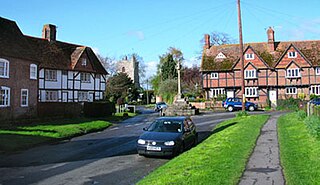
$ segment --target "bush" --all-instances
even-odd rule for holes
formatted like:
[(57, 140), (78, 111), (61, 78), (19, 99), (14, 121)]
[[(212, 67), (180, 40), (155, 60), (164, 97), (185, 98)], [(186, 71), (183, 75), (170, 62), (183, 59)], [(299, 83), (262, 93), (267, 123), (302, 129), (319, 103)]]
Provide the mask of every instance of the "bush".
[(307, 115), (305, 111), (303, 110), (298, 111), (297, 114), (300, 121), (301, 119), (301, 121), (305, 119)]
[(216, 101), (223, 101), (227, 98), (226, 94), (219, 94), (216, 99)]
[(246, 111), (241, 111), (237, 113), (236, 116), (237, 117), (245, 117), (249, 116), (248, 112)]
[(115, 105), (114, 103), (108, 102), (85, 102), (84, 105), (84, 115), (87, 117), (102, 117), (111, 115), (116, 112)]
[(314, 115), (307, 117), (304, 122), (311, 136), (318, 138), (320, 137), (320, 118), (317, 116)]
[(295, 111), (299, 110), (299, 104), (301, 100), (292, 98), (291, 96), (289, 99), (279, 99), (278, 101), (277, 110), (295, 110)]

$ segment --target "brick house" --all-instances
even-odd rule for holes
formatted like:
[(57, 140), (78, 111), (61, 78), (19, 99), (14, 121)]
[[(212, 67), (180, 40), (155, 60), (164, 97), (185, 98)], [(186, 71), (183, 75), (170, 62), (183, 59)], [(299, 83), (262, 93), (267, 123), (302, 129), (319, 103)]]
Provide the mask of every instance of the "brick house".
[(20, 30), (15, 22), (0, 17), (0, 120), (14, 119), (35, 117), (37, 114), (37, 96), (38, 92), (37, 83), (37, 67), (39, 63), (39, 60), (36, 55), (30, 44)]
[[(302, 98), (309, 99), (311, 94), (320, 95), (320, 40), (310, 41), (287, 41), (285, 42), (275, 41), (274, 30), (270, 27), (267, 31), (268, 41), (259, 43), (248, 43), (244, 44), (244, 66), (245, 88), (245, 96), (248, 101), (253, 101), (264, 107), (270, 101), (272, 105), (276, 106), (278, 99), (285, 99), (290, 97), (297, 98)], [(238, 44), (233, 44), (217, 46), (210, 46), (210, 35), (205, 35), (205, 43), (201, 65), (201, 69), (203, 80), (203, 88), (206, 94), (207, 99), (213, 98), (223, 94), (229, 97), (235, 97), (239, 95), (241, 88), (241, 70)]]
[(56, 39), (56, 26), (49, 24), (43, 26), (42, 34), (42, 38), (38, 38), (26, 36), (28, 40), (37, 51), (38, 57), (41, 61), (39, 65), (39, 102), (82, 102), (86, 101), (91, 102), (103, 99), (106, 86), (106, 78), (107, 72), (93, 51), (90, 47), (84, 46), (58, 41)]

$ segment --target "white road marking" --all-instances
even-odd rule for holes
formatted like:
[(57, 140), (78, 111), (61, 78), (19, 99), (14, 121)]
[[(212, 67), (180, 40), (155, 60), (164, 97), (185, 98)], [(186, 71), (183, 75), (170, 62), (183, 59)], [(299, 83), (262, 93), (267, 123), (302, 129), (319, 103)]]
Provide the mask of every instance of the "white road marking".
[(118, 127), (114, 127), (114, 128), (109, 129), (111, 130), (116, 130), (120, 128)]

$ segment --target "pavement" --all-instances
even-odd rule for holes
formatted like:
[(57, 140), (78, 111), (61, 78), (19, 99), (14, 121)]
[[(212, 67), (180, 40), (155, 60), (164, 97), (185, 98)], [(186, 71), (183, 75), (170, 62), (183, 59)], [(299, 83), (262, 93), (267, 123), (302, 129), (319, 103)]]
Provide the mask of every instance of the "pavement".
[(285, 181), (280, 162), (279, 152), (279, 148), (277, 130), (277, 120), (283, 113), (273, 114), (266, 123), (261, 130), (261, 133), (257, 141), (256, 145), (247, 165), (245, 170), (240, 180), (239, 185), (284, 185)]

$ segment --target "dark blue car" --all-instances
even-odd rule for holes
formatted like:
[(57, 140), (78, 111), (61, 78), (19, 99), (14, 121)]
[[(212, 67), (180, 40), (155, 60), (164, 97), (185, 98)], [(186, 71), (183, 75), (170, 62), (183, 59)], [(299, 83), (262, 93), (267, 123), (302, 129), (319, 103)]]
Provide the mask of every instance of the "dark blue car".
[(320, 98), (315, 98), (311, 100), (310, 99), (310, 103), (316, 105), (320, 105)]
[[(227, 110), (231, 112), (235, 110), (239, 110), (242, 109), (242, 99), (240, 98), (228, 98), (224, 101), (223, 102), (223, 107)], [(252, 111), (257, 110), (258, 106), (257, 104), (250, 102), (246, 101), (245, 104), (246, 111), (247, 110)]]

